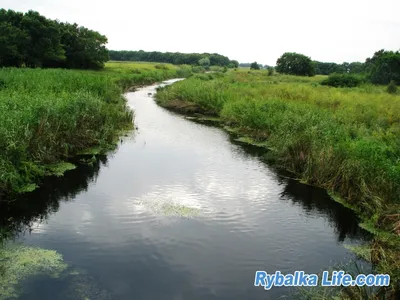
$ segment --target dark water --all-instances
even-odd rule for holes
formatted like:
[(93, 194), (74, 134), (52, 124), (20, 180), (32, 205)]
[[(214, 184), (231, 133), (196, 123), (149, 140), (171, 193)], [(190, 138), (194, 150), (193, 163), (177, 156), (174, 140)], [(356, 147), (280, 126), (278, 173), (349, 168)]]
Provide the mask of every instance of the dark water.
[[(58, 251), (71, 268), (79, 270), (80, 275), (52, 279), (46, 277), (32, 278), (24, 282), (22, 299), (93, 299), (181, 300), (216, 299), (274, 299), (289, 292), (288, 288), (274, 288), (268, 292), (253, 286), (255, 270), (290, 273), (300, 269), (310, 273), (317, 273), (336, 263), (345, 262), (352, 256), (342, 245), (359, 242), (363, 235), (352, 212), (329, 199), (323, 190), (307, 186), (281, 176), (261, 161), (257, 154), (231, 142), (228, 134), (220, 129), (194, 123), (157, 106), (148, 94), (155, 92), (155, 85), (127, 95), (130, 104), (135, 110), (135, 122), (139, 128), (137, 132), (127, 137), (115, 152), (95, 162), (93, 166), (81, 166), (58, 179), (47, 179), (43, 188), (35, 192), (21, 205), (17, 204), (1, 209), (2, 224), (19, 232), (29, 227), (31, 231), (20, 235), (19, 240), (25, 244)], [(168, 215), (166, 209), (176, 205), (197, 209), (196, 215)]]

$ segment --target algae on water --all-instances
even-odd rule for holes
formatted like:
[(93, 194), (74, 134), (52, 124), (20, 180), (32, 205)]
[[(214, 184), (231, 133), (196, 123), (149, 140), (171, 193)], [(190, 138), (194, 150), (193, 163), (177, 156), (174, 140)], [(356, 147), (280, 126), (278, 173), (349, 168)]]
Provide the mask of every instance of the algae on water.
[(162, 206), (162, 210), (164, 214), (164, 215), (169, 216), (174, 216), (188, 217), (195, 216), (199, 214), (199, 209), (186, 206), (177, 204), (165, 204)]
[(51, 277), (56, 278), (67, 268), (67, 264), (65, 264), (61, 255), (55, 251), (31, 247), (21, 246), (17, 246), (7, 246), (3, 248), (0, 248), (0, 299), (13, 299), (18, 298), (19, 294), (18, 286), (23, 280), (36, 275), (45, 274)]
[(135, 205), (146, 209), (157, 215), (169, 216), (186, 217), (194, 217), (200, 215), (200, 209), (193, 206), (199, 206), (189, 201), (183, 201), (180, 203), (168, 198), (159, 197), (155, 195), (151, 196), (148, 195), (143, 198), (139, 200), (139, 199), (135, 201)]

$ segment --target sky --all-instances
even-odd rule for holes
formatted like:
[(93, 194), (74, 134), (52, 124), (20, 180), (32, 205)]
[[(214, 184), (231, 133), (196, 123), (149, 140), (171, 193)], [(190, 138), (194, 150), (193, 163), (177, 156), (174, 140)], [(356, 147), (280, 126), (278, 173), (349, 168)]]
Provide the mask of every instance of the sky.
[(318, 61), (343, 63), (341, 62), (364, 61), (379, 49), (400, 50), (400, 19), (398, 15), (400, 8), (400, 0), (302, 0), (248, 0), (244, 1), (202, 0), (114, 0), (110, 1), (98, 0), (0, 0), (0, 7), (24, 12), (34, 10), (49, 18), (71, 23), (75, 22), (90, 29), (98, 31), (108, 37), (108, 48), (112, 50), (136, 50), (193, 53), (218, 53), (243, 63), (256, 61), (262, 64), (275, 65), (277, 59), (285, 52), (296, 52), (304, 54)]

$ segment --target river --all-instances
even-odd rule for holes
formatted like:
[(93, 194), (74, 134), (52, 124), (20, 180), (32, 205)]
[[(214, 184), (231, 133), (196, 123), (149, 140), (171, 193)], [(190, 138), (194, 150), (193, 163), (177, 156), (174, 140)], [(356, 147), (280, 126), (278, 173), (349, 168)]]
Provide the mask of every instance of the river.
[(20, 234), (16, 241), (26, 245), (55, 250), (63, 255), (65, 261), (79, 275), (54, 278), (42, 276), (24, 280), (20, 299), (123, 299), (152, 300), (273, 299), (289, 293), (289, 288), (272, 288), (269, 292), (253, 286), (255, 270), (288, 273), (303, 269), (306, 273), (318, 273), (338, 263), (346, 262), (354, 256), (343, 245), (359, 243), (365, 236), (359, 228), (354, 214), (329, 198), (324, 190), (308, 186), (287, 178), (263, 162), (256, 149), (235, 144), (227, 133), (219, 128), (198, 124), (158, 106), (149, 93), (155, 94), (156, 84), (127, 94), (128, 103), (135, 110), (135, 123), (138, 129), (122, 139), (118, 149), (94, 162), (93, 166), (81, 165), (61, 178), (47, 178), (43, 187), (28, 196), (23, 205), (1, 212), (3, 218), (10, 217), (22, 231), (29, 224), (30, 231)]

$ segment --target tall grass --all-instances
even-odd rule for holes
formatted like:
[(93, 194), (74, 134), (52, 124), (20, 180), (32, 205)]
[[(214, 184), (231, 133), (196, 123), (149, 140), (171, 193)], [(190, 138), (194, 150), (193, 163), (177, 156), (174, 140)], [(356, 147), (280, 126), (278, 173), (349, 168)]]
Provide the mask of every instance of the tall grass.
[(178, 68), (174, 67), (168, 68), (156, 69), (154, 64), (120, 63), (117, 65), (108, 63), (104, 71), (80, 71), (48, 69), (16, 69), (10, 68), (0, 69), (0, 194), (12, 192), (22, 192), (32, 190), (36, 185), (38, 179), (54, 170), (54, 165), (81, 151), (94, 146), (105, 148), (112, 143), (120, 130), (132, 127), (133, 113), (127, 108), (125, 100), (122, 95), (123, 91), (130, 86), (151, 83), (169, 78), (177, 77)]

